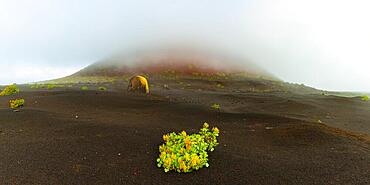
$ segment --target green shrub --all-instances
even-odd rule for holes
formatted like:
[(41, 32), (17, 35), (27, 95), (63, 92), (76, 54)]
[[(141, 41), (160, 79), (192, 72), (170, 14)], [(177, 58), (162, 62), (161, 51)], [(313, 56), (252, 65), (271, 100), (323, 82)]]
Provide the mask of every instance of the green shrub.
[(10, 100), (9, 103), (10, 108), (15, 109), (20, 107), (24, 105), (25, 101), (26, 100), (19, 98), (21, 99), (18, 99)]
[(38, 84), (33, 84), (29, 87), (32, 89), (38, 89), (39, 88)]
[(19, 88), (14, 84), (7, 86), (1, 93), (0, 91), (0, 96), (5, 96), (14, 94), (19, 92)]
[(223, 89), (224, 87), (224, 85), (223, 85), (219, 83), (218, 82), (217, 87)]
[(362, 100), (365, 101), (369, 101), (369, 96), (366, 95), (362, 97)]
[(163, 167), (165, 172), (173, 170), (180, 173), (185, 171), (185, 173), (194, 171), (199, 169), (205, 166), (208, 167), (208, 151), (214, 151), (215, 147), (219, 144), (217, 142), (217, 138), (219, 135), (219, 130), (215, 127), (210, 130), (208, 123), (204, 123), (203, 128), (201, 128), (199, 133), (195, 134), (188, 135), (185, 131), (177, 134), (173, 132), (173, 133), (163, 135), (163, 139), (165, 143), (159, 146), (159, 150), (160, 154), (157, 160), (157, 167)]
[(213, 104), (211, 107), (211, 108), (216, 110), (220, 110), (220, 105), (218, 104)]
[(90, 89), (86, 86), (82, 86), (81, 89), (82, 90), (88, 90)]
[(48, 84), (47, 87), (47, 89), (54, 89), (56, 87), (55, 84)]
[(99, 89), (98, 90), (102, 91), (106, 91), (108, 89), (105, 87), (101, 86), (97, 88)]

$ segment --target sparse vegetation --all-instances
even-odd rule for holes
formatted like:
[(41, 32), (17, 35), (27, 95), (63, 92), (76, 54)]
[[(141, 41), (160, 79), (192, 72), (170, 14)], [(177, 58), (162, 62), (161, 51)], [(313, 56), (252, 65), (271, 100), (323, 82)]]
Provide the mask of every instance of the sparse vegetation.
[(44, 82), (44, 83), (57, 84), (70, 84), (87, 83), (112, 83), (117, 80), (121, 78), (122, 77), (116, 77), (98, 76), (67, 76), (69, 77), (59, 78), (61, 79), (52, 80)]
[(34, 89), (45, 88), (45, 84), (33, 84), (32, 86), (31, 84), (31, 89)]
[(199, 169), (205, 166), (208, 167), (208, 151), (212, 152), (218, 144), (217, 142), (217, 138), (219, 135), (219, 130), (215, 127), (210, 130), (208, 123), (204, 123), (203, 128), (201, 128), (199, 133), (195, 134), (188, 135), (185, 131), (177, 134), (173, 132), (172, 133), (163, 135), (163, 140), (166, 142), (159, 147), (160, 156), (157, 160), (157, 167), (163, 167), (165, 172), (171, 171), (172, 170), (180, 173), (185, 171), (185, 173), (194, 171)]
[(6, 96), (18, 93), (19, 92), (19, 88), (14, 84), (7, 86), (1, 93), (0, 91), (0, 96)]
[(86, 86), (82, 86), (80, 89), (84, 91), (88, 90), (90, 89)]
[(62, 88), (66, 86), (63, 84), (56, 84), (52, 83), (48, 84), (42, 84), (44, 83), (39, 84), (35, 83), (36, 84), (31, 84), (30, 87), (32, 89), (36, 89), (43, 88), (41, 89), (45, 88), (49, 90), (56, 88)]
[(18, 99), (10, 100), (9, 103), (10, 108), (15, 109), (23, 106), (25, 102), (26, 101), (22, 98), (20, 98)]
[(369, 101), (369, 97), (370, 96), (366, 95), (362, 97), (362, 100), (365, 101)]
[(47, 84), (47, 89), (61, 88), (65, 87), (65, 85), (61, 84)]
[(98, 90), (102, 91), (106, 91), (107, 89), (107, 88), (103, 86), (99, 86), (101, 87), (98, 87)]

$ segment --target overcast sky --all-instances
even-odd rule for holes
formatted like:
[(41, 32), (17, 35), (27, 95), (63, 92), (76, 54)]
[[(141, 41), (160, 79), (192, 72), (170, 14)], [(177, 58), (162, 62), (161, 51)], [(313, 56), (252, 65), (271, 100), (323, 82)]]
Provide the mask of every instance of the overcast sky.
[(203, 0), (97, 0), (0, 0), (0, 84), (31, 82), (65, 76), (73, 73), (81, 68), (123, 49), (139, 47), (155, 43), (160, 44), (171, 42), (192, 44), (198, 47), (215, 47), (229, 53), (242, 56), (255, 63), (285, 81), (303, 83), (318, 88), (329, 90), (364, 91), (370, 92), (370, 1), (364, 0)]

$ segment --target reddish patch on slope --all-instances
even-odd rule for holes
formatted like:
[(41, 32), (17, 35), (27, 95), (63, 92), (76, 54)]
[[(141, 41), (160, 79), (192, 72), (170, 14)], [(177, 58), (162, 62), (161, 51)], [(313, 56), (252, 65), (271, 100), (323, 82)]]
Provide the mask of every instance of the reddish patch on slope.
[(247, 67), (243, 65), (235, 59), (210, 55), (182, 52), (184, 53), (174, 52), (160, 52), (153, 54), (144, 54), (136, 55), (130, 59), (127, 57), (120, 59), (114, 59), (112, 64), (107, 61), (81, 71), (80, 75), (100, 75), (111, 76), (129, 74), (136, 74), (141, 73), (153, 75), (154, 74), (166, 74), (210, 76), (215, 75), (240, 74), (242, 73), (254, 76), (259, 76), (272, 77), (272, 76), (254, 66), (249, 66)]

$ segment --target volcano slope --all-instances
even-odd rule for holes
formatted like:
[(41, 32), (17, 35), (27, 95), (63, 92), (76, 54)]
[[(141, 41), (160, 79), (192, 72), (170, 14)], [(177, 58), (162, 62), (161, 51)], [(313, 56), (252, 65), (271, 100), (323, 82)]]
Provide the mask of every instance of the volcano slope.
[[(322, 95), (320, 91), (300, 85), (293, 85), (274, 80), (218, 74), (218, 76), (201, 74), (177, 75), (177, 71), (170, 70), (163, 74), (146, 74), (149, 78), (151, 92), (149, 96), (126, 93), (127, 82), (126, 77), (107, 77), (101, 78), (78, 74), (58, 82), (76, 80), (80, 83), (52, 89), (39, 89), (22, 86), (21, 93), (15, 96), (26, 98), (26, 105), (18, 112), (14, 112), (8, 108), (9, 97), (0, 97), (0, 184), (199, 184), (370, 184), (370, 178), (370, 125), (369, 102), (365, 102), (358, 98), (346, 98)], [(156, 167), (156, 159), (159, 154), (158, 147), (162, 142), (162, 135), (169, 132), (185, 130), (190, 133), (195, 132), (202, 126), (203, 122), (207, 122), (212, 126), (216, 126), (220, 129), (219, 146), (209, 156), (210, 167), (188, 174), (166, 173), (161, 169)], [(213, 103), (220, 104), (220, 111), (211, 109)], [(107, 87), (107, 91), (94, 90), (101, 86)], [(80, 86), (88, 86), (90, 90), (84, 91), (80, 90)], [(95, 79), (90, 82), (85, 79)]]

